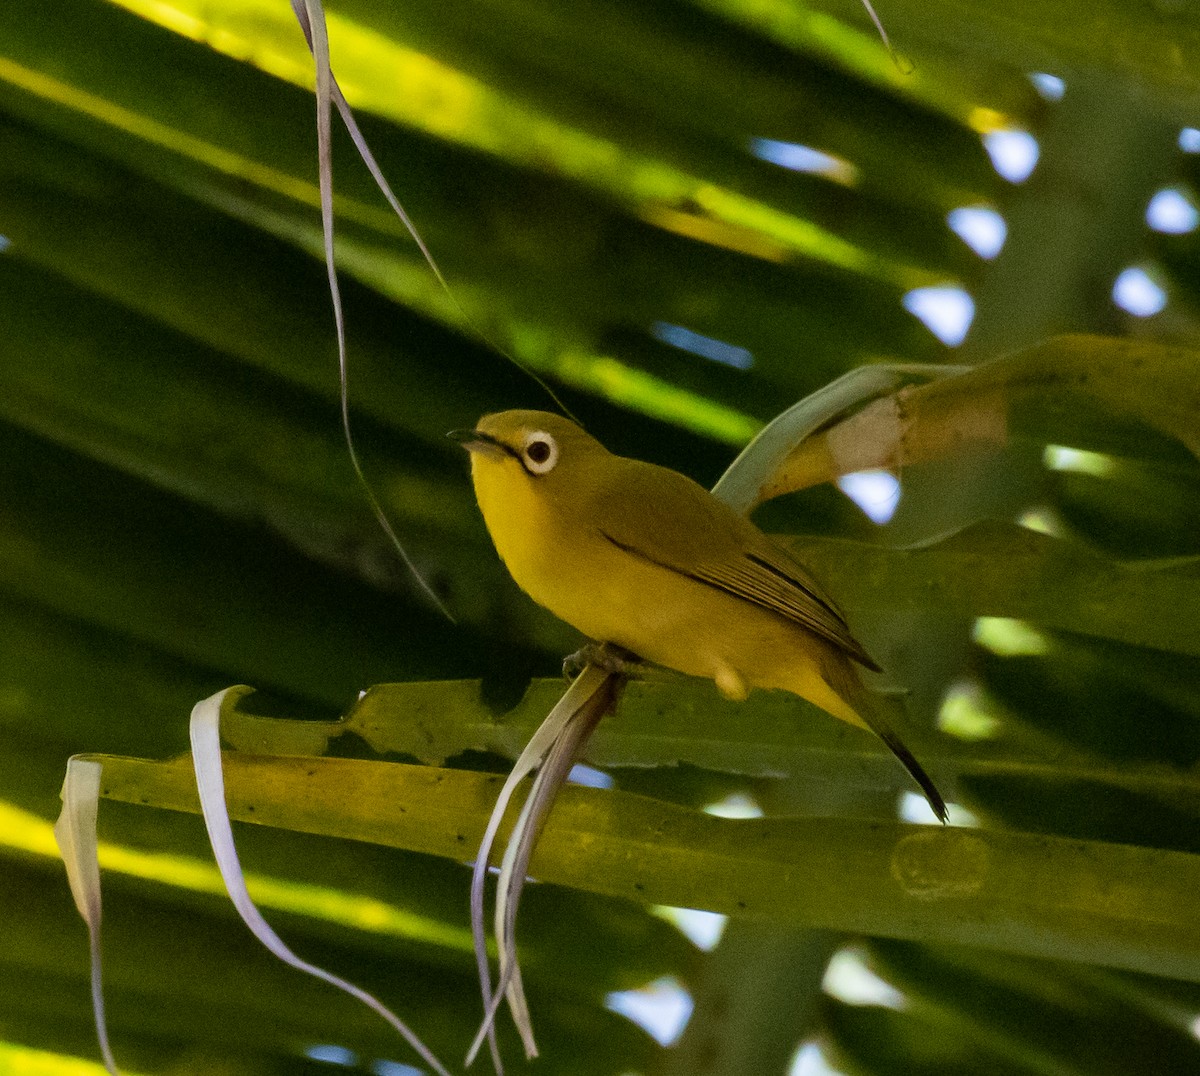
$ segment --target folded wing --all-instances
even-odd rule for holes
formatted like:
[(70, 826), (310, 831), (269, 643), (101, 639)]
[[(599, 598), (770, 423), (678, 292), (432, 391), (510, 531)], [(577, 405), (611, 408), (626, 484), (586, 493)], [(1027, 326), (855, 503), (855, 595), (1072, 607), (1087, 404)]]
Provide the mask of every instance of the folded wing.
[[(597, 499), (594, 523), (605, 539), (627, 552), (776, 613), (829, 642), (870, 670), (880, 669), (852, 635), (839, 608), (807, 571), (786, 551), (753, 525), (685, 476), (641, 461), (625, 460), (617, 478)], [(671, 484), (670, 495), (664, 496), (664, 483)]]

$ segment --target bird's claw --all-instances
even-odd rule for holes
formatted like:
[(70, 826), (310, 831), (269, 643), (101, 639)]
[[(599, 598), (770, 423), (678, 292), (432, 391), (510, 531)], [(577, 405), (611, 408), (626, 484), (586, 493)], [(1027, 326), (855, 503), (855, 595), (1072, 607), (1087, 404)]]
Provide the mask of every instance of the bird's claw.
[(599, 643), (589, 642), (575, 652), (564, 658), (562, 668), (564, 678), (570, 681), (575, 679), (588, 664), (593, 665), (610, 674), (622, 674), (638, 662), (638, 658), (628, 650), (611, 643)]

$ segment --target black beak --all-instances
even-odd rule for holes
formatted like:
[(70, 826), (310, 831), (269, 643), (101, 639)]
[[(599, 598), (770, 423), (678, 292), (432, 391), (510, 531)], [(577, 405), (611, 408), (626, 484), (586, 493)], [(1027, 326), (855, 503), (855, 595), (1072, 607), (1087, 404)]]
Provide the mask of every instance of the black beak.
[(510, 449), (501, 442), (489, 435), (480, 431), (471, 429), (449, 431), (446, 436), (450, 439), (460, 443), (465, 450), (495, 457), (512, 454)]

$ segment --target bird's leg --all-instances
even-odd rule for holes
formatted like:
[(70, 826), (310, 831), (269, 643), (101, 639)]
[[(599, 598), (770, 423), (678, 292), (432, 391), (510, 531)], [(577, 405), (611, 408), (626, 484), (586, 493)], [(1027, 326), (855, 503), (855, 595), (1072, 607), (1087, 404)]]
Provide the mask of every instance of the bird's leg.
[(592, 664), (608, 673), (619, 674), (629, 671), (630, 667), (639, 664), (640, 660), (635, 654), (615, 644), (589, 642), (575, 652), (564, 658), (562, 667), (564, 678), (568, 680), (574, 680), (587, 664)]

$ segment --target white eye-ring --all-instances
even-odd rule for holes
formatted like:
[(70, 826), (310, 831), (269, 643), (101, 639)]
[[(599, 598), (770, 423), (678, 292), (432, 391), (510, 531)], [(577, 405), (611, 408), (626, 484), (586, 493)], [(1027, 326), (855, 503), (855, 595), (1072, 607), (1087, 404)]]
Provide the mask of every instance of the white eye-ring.
[(526, 470), (535, 475), (544, 475), (553, 469), (558, 462), (559, 452), (555, 439), (549, 434), (543, 431), (532, 431), (525, 436), (522, 452), (522, 460)]

